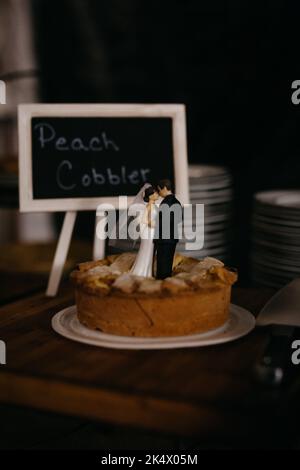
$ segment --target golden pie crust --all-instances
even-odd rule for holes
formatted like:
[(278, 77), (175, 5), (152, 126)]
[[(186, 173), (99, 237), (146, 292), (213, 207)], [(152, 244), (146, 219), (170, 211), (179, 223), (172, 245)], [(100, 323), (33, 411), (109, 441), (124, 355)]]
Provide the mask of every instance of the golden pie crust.
[(80, 264), (71, 274), (71, 279), (75, 289), (75, 296), (79, 321), (86, 326), (103, 332), (117, 335), (147, 337), (178, 336), (200, 333), (220, 327), (228, 320), (231, 291), (231, 287), (237, 279), (237, 274), (227, 268), (219, 261), (213, 258), (207, 258), (199, 260), (176, 254), (174, 258), (172, 277), (163, 280), (159, 280), (131, 275), (129, 272), (135, 258), (135, 253), (124, 253), (120, 255), (109, 256), (103, 260), (84, 263)]

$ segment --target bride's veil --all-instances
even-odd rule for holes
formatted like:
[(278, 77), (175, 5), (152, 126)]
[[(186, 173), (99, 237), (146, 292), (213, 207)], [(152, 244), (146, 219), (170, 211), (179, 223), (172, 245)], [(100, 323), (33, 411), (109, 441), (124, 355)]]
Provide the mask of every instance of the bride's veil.
[(127, 239), (127, 233), (128, 217), (137, 215), (136, 214), (140, 211), (144, 209), (145, 205), (144, 200), (144, 195), (145, 191), (148, 187), (152, 187), (150, 183), (145, 183), (134, 198), (132, 202), (129, 206), (127, 212), (127, 209), (119, 211), (119, 218), (115, 226), (111, 232), (116, 235), (113, 239), (109, 238), (109, 243), (111, 246), (115, 246), (118, 239)]
[(139, 191), (135, 197), (133, 201), (130, 205), (129, 208), (135, 205), (142, 204), (144, 204), (144, 196), (145, 190), (149, 187), (151, 187), (151, 184), (149, 183), (145, 183)]

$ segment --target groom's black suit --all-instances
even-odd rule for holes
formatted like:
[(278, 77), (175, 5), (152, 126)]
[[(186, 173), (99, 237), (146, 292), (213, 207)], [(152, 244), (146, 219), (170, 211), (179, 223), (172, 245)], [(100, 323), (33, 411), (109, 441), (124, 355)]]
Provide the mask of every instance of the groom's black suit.
[[(157, 259), (157, 266), (156, 279), (162, 279), (171, 276), (174, 255), (179, 236), (178, 231), (178, 225), (182, 220), (182, 207), (180, 203), (172, 193), (163, 199), (159, 207), (158, 218), (158, 223), (156, 223), (154, 240)], [(167, 213), (169, 208), (169, 214)]]

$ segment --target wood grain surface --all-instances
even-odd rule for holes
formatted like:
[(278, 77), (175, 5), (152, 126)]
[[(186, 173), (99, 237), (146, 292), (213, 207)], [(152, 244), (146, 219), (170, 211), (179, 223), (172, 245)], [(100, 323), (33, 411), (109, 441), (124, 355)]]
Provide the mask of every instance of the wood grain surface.
[[(130, 351), (105, 349), (76, 343), (59, 336), (51, 328), (51, 319), (56, 312), (74, 302), (72, 289), (65, 284), (57, 298), (46, 298), (44, 293), (35, 294), (2, 307), (0, 311), (0, 337), (7, 344), (7, 364), (0, 367), (0, 402), (21, 405), (121, 425), (125, 425), (188, 436), (203, 435), (227, 435), (248, 433), (250, 429), (263, 431), (264, 427), (270, 427), (268, 405), (269, 397), (262, 399), (261, 388), (253, 381), (251, 371), (253, 363), (261, 352), (267, 339), (267, 333), (263, 330), (256, 330), (246, 337), (231, 343), (203, 348), (151, 351)], [(233, 302), (256, 313), (273, 293), (273, 289), (244, 289), (236, 287), (233, 291)]]

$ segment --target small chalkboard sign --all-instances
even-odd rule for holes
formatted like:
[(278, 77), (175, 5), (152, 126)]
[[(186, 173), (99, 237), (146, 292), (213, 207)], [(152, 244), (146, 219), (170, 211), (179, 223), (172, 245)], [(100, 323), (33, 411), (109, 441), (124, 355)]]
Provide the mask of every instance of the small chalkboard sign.
[(20, 105), (19, 110), (20, 199), (20, 211), (59, 211), (96, 209), (102, 199), (115, 206), (118, 202), (118, 196), (134, 196), (145, 182), (155, 183), (162, 178), (168, 178), (174, 181), (175, 190), (181, 202), (187, 202), (188, 197), (187, 178), (187, 159), (184, 105), (81, 105), (37, 105)]
[[(95, 210), (99, 204), (106, 203), (120, 209), (125, 208), (146, 182), (154, 184), (160, 179), (167, 178), (173, 180), (175, 192), (182, 204), (189, 202), (188, 180), (185, 105), (171, 104), (157, 104), (153, 105), (135, 104), (31, 104), (19, 106), (19, 190), (20, 212), (66, 211), (66, 213), (51, 272), (47, 292), (47, 296), (56, 294), (71, 239), (77, 211), (86, 210)], [(104, 257), (104, 242), (95, 238), (94, 249), (94, 258)], [(127, 200), (118, 196), (128, 196)]]

